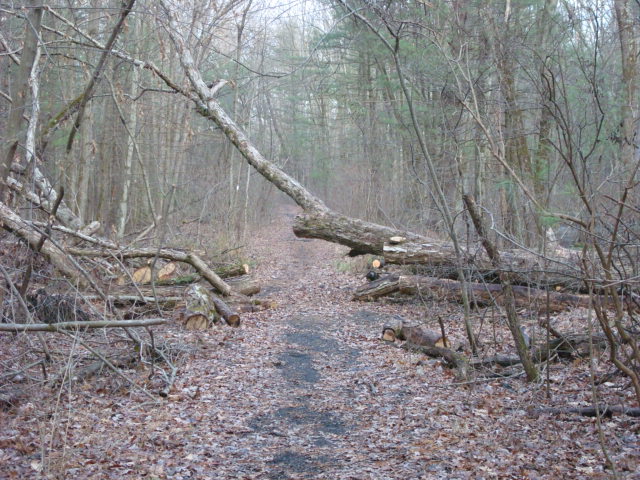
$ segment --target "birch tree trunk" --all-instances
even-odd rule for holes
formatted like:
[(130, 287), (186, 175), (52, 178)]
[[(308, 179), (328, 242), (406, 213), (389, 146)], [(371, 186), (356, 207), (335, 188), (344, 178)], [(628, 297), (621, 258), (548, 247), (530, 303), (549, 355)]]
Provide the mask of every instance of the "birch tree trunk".
[(7, 189), (7, 179), (10, 173), (13, 161), (21, 155), (21, 150), (25, 145), (25, 137), (23, 125), (23, 115), (27, 109), (30, 89), (29, 80), (37, 56), (39, 41), (39, 35), (43, 13), (43, 9), (37, 0), (29, 0), (25, 29), (25, 40), (20, 60), (20, 64), (16, 78), (14, 82), (15, 89), (12, 95), (11, 107), (5, 130), (5, 141), (0, 154), (0, 197), (0, 201), (6, 201)]
[[(130, 104), (129, 119), (127, 129), (127, 148), (122, 176), (123, 180), (116, 221), (116, 230), (118, 238), (122, 238), (124, 235), (129, 209), (129, 193), (131, 185), (131, 178), (135, 143), (136, 141), (135, 137), (137, 133), (137, 105), (134, 99)], [(130, 96), (135, 99), (138, 86), (140, 73), (137, 66), (133, 66), (131, 74)], [(135, 17), (132, 22), (132, 32), (135, 39), (138, 30), (138, 22)]]

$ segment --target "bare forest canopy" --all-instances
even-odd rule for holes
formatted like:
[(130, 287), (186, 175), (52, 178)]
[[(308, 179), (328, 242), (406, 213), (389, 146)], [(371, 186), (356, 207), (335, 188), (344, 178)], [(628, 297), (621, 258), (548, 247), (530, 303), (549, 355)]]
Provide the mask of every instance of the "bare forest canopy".
[[(66, 194), (60, 213), (73, 216), (74, 227), (96, 220), (119, 238), (157, 223), (165, 211), (171, 223), (203, 221), (215, 224), (230, 237), (242, 239), (252, 223), (261, 219), (278, 198), (268, 182), (260, 180), (229, 142), (224, 128), (195, 113), (207, 103), (185, 69), (171, 36), (172, 31), (191, 52), (193, 65), (215, 100), (261, 154), (342, 214), (451, 242), (455, 256), (476, 236), (461, 200), (463, 193), (472, 195), (488, 217), (499, 247), (520, 252), (551, 252), (558, 244), (578, 250), (593, 241), (604, 249), (603, 255), (624, 263), (624, 277), (634, 277), (638, 226), (636, 122), (637, 110), (637, 4), (620, 0), (587, 5), (546, 0), (535, 2), (365, 2), (327, 1), (286, 3), (230, 0), (226, 2), (196, 1), (175, 5), (171, 2), (80, 2), (73, 8), (37, 8), (41, 2), (23, 2), (24, 8), (2, 10), (0, 114), (5, 175), (11, 161), (24, 169), (30, 161), (49, 181), (39, 192), (63, 187)], [(570, 263), (565, 269), (579, 284), (581, 268)], [(535, 270), (563, 270), (538, 261)], [(38, 22), (37, 36), (24, 23)], [(376, 248), (354, 249), (382, 253), (378, 238)], [(28, 177), (11, 180), (16, 190)], [(175, 25), (171, 27), (167, 12), (173, 12)]]
[[(296, 234), (348, 245), (352, 255), (376, 254), (390, 263), (419, 265), (428, 276), (500, 283), (519, 355), (527, 357), (516, 314), (515, 285), (580, 290), (601, 310), (614, 306), (613, 324), (603, 315), (601, 324), (608, 339), (630, 341), (624, 306), (638, 300), (640, 231), (638, 59), (640, 38), (639, 3), (629, 0), (578, 3), (549, 0), (522, 2), (331, 1), (295, 2), (282, 6), (260, 1), (89, 1), (51, 8), (33, 0), (0, 9), (0, 38), (1, 216), (4, 227), (20, 236), (76, 283), (97, 288), (97, 281), (74, 258), (107, 256), (127, 244), (119, 258), (150, 257), (188, 263), (224, 296), (232, 289), (191, 249), (241, 243), (281, 198), (274, 186), (303, 208), (294, 225)], [(46, 241), (58, 223), (91, 249)], [(215, 239), (201, 234), (201, 225), (213, 225), (219, 233)], [(155, 248), (131, 245), (150, 236)], [(168, 244), (186, 247), (188, 252), (163, 248)], [(471, 290), (461, 288), (466, 307)], [(639, 395), (640, 381), (631, 375)]]

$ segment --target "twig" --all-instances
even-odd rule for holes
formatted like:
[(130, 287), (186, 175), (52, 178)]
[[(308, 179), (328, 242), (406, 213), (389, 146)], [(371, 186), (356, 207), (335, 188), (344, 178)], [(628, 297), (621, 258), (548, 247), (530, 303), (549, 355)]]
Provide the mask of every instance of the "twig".
[(135, 388), (154, 401), (157, 402), (157, 399), (150, 393), (138, 385), (131, 379), (123, 373), (114, 365), (103, 355), (85, 342), (81, 339), (71, 333), (64, 330), (59, 330), (59, 332), (64, 334), (70, 337), (76, 341), (82, 346), (96, 356), (101, 360), (113, 371), (120, 377)]
[[(37, 244), (33, 249), (36, 255), (40, 252), (45, 242), (51, 235), (51, 230), (56, 213), (64, 195), (64, 187), (61, 185), (58, 196), (56, 199), (54, 204), (44, 231), (41, 236)], [(32, 257), (24, 274), (20, 289), (20, 295), (24, 298), (31, 278), (33, 267), (33, 257)]]
[[(27, 318), (28, 323), (33, 324), (33, 317), (30, 312), (28, 307), (25, 302), (23, 297), (18, 291), (16, 287), (5, 268), (0, 264), (0, 270), (10, 288), (14, 294), (17, 298), (21, 306), (24, 310)], [(47, 362), (51, 360), (51, 353), (44, 337), (40, 332), (37, 335), (38, 340), (41, 344)], [(5, 325), (9, 324), (0, 324), (0, 327)], [(17, 324), (23, 326), (23, 324)]]

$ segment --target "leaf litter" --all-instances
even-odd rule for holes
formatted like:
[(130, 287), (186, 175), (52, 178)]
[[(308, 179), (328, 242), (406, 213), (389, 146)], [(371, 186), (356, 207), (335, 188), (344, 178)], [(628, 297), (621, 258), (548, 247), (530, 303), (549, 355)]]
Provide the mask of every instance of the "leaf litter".
[[(363, 273), (335, 267), (345, 260), (346, 249), (326, 242), (294, 238), (289, 221), (294, 209), (289, 208), (254, 240), (250, 253), (259, 262), (254, 275), (263, 287), (263, 294), (276, 301), (278, 308), (244, 315), (241, 329), (218, 327), (202, 332), (188, 332), (173, 324), (156, 329), (156, 336), (185, 347), (178, 364), (177, 380), (167, 398), (156, 405), (106, 372), (97, 379), (60, 388), (57, 393), (35, 388), (14, 408), (0, 411), (0, 478), (299, 479), (581, 479), (611, 478), (602, 452), (594, 419), (563, 414), (530, 415), (537, 406), (579, 406), (592, 404), (588, 360), (550, 365), (551, 401), (546, 399), (545, 384), (528, 384), (519, 376), (460, 384), (442, 362), (383, 343), (379, 337), (384, 323), (397, 316), (437, 329), (437, 316), (442, 316), (453, 345), (465, 345), (460, 307), (435, 300), (367, 303), (351, 302), (351, 293), (363, 280)], [(621, 478), (640, 478), (639, 420), (616, 415), (603, 421), (606, 445)], [(504, 323), (486, 312), (478, 317), (484, 336), (506, 351), (512, 352)], [(600, 398), (615, 405), (630, 401), (629, 387), (620, 376), (599, 387)], [(578, 310), (553, 318), (557, 325), (570, 326), (586, 312)], [(153, 387), (147, 369), (138, 367), (126, 372)], [(597, 367), (604, 372), (612, 369), (603, 360)]]

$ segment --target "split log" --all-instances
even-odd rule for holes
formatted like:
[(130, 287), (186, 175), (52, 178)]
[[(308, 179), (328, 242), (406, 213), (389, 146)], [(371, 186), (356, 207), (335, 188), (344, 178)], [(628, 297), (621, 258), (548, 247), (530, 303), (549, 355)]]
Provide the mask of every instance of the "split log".
[(219, 318), (216, 308), (211, 295), (203, 285), (193, 285), (185, 291), (184, 295), (185, 307), (179, 312), (178, 317), (179, 321), (189, 330), (204, 330), (210, 328), (213, 324), (218, 322)]
[[(353, 300), (371, 300), (397, 292), (408, 295), (427, 294), (452, 301), (462, 302), (462, 283), (458, 281), (421, 276), (406, 276), (390, 275), (359, 287), (353, 295)], [(590, 307), (590, 299), (588, 295), (577, 295), (531, 288), (522, 286), (512, 286), (517, 308), (535, 309), (541, 311), (557, 312), (575, 307)], [(503, 290), (501, 285), (495, 284), (469, 283), (467, 285), (473, 300), (478, 306), (486, 306), (495, 302), (499, 304), (502, 300)], [(597, 297), (605, 305), (614, 308), (613, 299), (603, 296)], [(547, 294), (550, 300), (547, 306)]]

